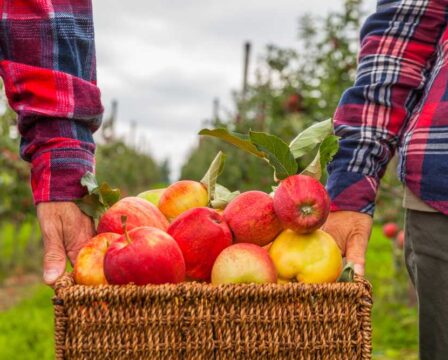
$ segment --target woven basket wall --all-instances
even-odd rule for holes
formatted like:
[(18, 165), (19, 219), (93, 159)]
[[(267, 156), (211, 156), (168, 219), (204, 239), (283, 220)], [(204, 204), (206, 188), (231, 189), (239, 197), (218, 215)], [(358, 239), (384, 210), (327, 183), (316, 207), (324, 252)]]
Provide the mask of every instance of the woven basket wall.
[(209, 284), (187, 283), (176, 285), (146, 286), (109, 286), (91, 287), (75, 285), (70, 275), (65, 275), (57, 282), (54, 299), (56, 355), (57, 359), (229, 359), (308, 359), (346, 359), (371, 359), (371, 287), (365, 279), (357, 278), (355, 282), (317, 285), (292, 284), (236, 285), (213, 286)]

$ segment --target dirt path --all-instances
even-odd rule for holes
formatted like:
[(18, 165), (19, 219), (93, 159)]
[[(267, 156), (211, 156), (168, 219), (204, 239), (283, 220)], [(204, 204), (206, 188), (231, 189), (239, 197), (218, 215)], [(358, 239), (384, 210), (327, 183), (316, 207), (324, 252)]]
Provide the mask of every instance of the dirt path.
[(7, 278), (0, 286), (0, 312), (4, 311), (15, 305), (23, 299), (31, 295), (32, 290), (35, 285), (41, 283), (41, 278), (36, 274), (26, 274), (22, 275), (17, 275)]

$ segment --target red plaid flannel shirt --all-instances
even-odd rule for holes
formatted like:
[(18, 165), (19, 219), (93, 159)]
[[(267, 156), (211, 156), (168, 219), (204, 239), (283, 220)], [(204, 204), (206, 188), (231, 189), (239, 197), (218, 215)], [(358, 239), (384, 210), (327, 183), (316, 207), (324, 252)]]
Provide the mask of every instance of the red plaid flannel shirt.
[(80, 179), (86, 171), (93, 171), (95, 147), (92, 134), (100, 125), (103, 109), (100, 98), (100, 92), (96, 84), (95, 50), (91, 0), (0, 0), (0, 75), (3, 79), (10, 106), (17, 112), (21, 139), (21, 156), (32, 163), (31, 181), (35, 203), (51, 201), (69, 201), (80, 197), (86, 192), (80, 184)]
[(430, 206), (448, 215), (448, 4), (448, 0), (383, 0), (378, 2), (377, 11), (368, 18), (361, 32), (361, 46), (356, 83), (344, 93), (334, 117), (336, 133), (341, 137), (339, 153), (329, 167), (329, 181), (327, 186), (332, 200), (332, 210), (351, 210), (372, 214), (379, 182), (389, 161), (397, 149), (400, 155), (399, 176), (411, 191)]

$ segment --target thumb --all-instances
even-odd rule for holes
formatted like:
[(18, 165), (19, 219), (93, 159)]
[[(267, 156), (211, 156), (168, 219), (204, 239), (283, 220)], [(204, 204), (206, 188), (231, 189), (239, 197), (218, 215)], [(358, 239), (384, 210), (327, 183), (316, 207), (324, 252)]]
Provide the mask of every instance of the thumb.
[(43, 275), (45, 283), (49, 285), (53, 285), (56, 281), (64, 272), (66, 268), (66, 257), (65, 250), (63, 244), (63, 240), (58, 236), (53, 236), (56, 234), (49, 234), (44, 237), (44, 271)]
[(365, 270), (365, 256), (367, 244), (367, 241), (360, 237), (356, 237), (349, 240), (347, 244), (346, 251), (346, 258), (347, 262), (352, 262), (354, 265), (354, 270), (356, 274), (364, 276)]

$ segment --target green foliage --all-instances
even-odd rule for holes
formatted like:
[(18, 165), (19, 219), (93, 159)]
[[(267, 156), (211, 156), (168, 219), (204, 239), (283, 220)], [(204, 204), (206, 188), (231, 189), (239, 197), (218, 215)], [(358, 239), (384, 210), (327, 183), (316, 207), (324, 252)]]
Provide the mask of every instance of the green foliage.
[(274, 178), (280, 180), (287, 178), (289, 176), (296, 174), (297, 170), (297, 164), (289, 148), (288, 144), (278, 137), (273, 135), (262, 132), (256, 132), (250, 131), (249, 136), (252, 143), (256, 146), (258, 150), (263, 151), (266, 155), (266, 160), (274, 170)]
[(181, 173), (181, 178), (185, 179), (200, 180), (213, 159), (213, 155), (219, 151), (223, 151), (231, 161), (227, 161), (226, 165), (220, 177), (220, 184), (224, 186), (232, 191), (239, 190), (243, 191), (252, 190), (256, 188), (265, 191), (269, 191), (273, 182), (271, 168), (267, 163), (247, 153), (243, 153), (232, 145), (221, 143), (214, 139), (204, 139), (190, 154), (187, 162), (183, 167)]
[(231, 132), (226, 129), (222, 128), (212, 129), (213, 130), (204, 129), (199, 132), (199, 135), (206, 135), (218, 138), (227, 142), (235, 146), (240, 149), (259, 157), (264, 159), (265, 154), (257, 149), (257, 148), (253, 143), (248, 135), (244, 134), (240, 134), (235, 132)]
[(229, 203), (237, 196), (240, 194), (240, 191), (236, 191), (232, 192), (225, 187), (219, 184), (216, 184), (215, 188), (215, 192), (213, 200), (211, 202), (211, 207), (215, 209), (224, 209), (227, 205)]
[(43, 285), (30, 289), (31, 297), (25, 300), (15, 307), (5, 312), (0, 312), (0, 359), (41, 360), (54, 359), (54, 337), (53, 310), (51, 302), (53, 290)]
[(41, 267), (42, 248), (39, 229), (37, 222), (33, 219), (22, 223), (8, 222), (0, 222), (0, 284), (7, 275), (11, 275), (15, 273), (23, 273), (40, 271)]
[(140, 152), (128, 146), (120, 140), (116, 140), (105, 144), (98, 145), (96, 155), (96, 174), (99, 184), (104, 182), (120, 188), (123, 196), (134, 195), (151, 188), (159, 187), (163, 187), (167, 181), (167, 163), (165, 163), (163, 168), (150, 156)]
[(283, 179), (297, 172), (297, 164), (287, 144), (277, 136), (262, 132), (249, 131), (249, 135), (231, 132), (226, 129), (219, 128), (214, 130), (204, 129), (199, 132), (200, 135), (208, 135), (225, 141), (248, 153), (266, 160), (274, 170), (274, 178), (279, 179)]
[[(114, 140), (97, 146), (96, 159), (96, 176), (87, 172), (81, 180), (81, 183), (88, 188), (89, 193), (76, 202), (82, 211), (97, 221), (104, 211), (118, 201), (121, 195), (126, 196), (130, 195), (134, 196), (141, 192), (152, 188), (163, 187), (168, 182), (169, 166), (166, 161), (161, 165), (155, 162), (151, 156), (140, 152), (128, 146), (120, 140)], [(119, 187), (120, 188), (112, 188), (109, 184)]]
[[(333, 122), (329, 119), (315, 124), (305, 129), (288, 145), (278, 136), (264, 132), (259, 132), (249, 131), (248, 135), (231, 132), (225, 129), (220, 128), (212, 130), (204, 129), (199, 132), (200, 135), (206, 135), (217, 138), (235, 146), (239, 149), (256, 156), (262, 158), (268, 162), (274, 170), (274, 181), (281, 180), (298, 173), (302, 173), (315, 178), (319, 180), (326, 171), (326, 167), (336, 154), (339, 148), (339, 138), (334, 135)], [(313, 160), (309, 156), (310, 153), (315, 153), (317, 148), (317, 152)]]
[(373, 229), (366, 260), (366, 276), (373, 285), (374, 304), (372, 316), (373, 328), (373, 343), (374, 359), (389, 360), (413, 359), (417, 360), (417, 341), (418, 337), (417, 310), (414, 306), (410, 307), (406, 305), (406, 299), (398, 298), (396, 293), (397, 279), (407, 287), (407, 276), (405, 267), (395, 267), (394, 252), (392, 241), (383, 236), (381, 226), (377, 225)]
[(103, 215), (105, 211), (120, 199), (120, 190), (111, 188), (108, 184), (104, 182), (100, 185), (98, 183), (94, 174), (87, 171), (81, 179), (81, 184), (87, 188), (88, 193), (82, 198), (76, 201), (76, 203), (81, 210), (87, 215), (91, 217), (96, 221)]
[(315, 157), (311, 163), (301, 172), (305, 175), (311, 176), (317, 179), (321, 179), (322, 175), (326, 173), (326, 168), (336, 154), (339, 148), (338, 137), (334, 135), (327, 135), (319, 146), (317, 153)]
[(220, 151), (213, 160), (208, 169), (206, 173), (200, 182), (207, 188), (208, 197), (208, 201), (210, 202), (215, 199), (216, 195), (216, 188), (218, 176), (222, 173), (226, 157), (225, 154)]
[(294, 157), (295, 158), (299, 158), (303, 156), (312, 151), (329, 135), (333, 134), (333, 127), (332, 118), (324, 121), (318, 122), (310, 126), (304, 130), (294, 138), (291, 142), (289, 146)]

